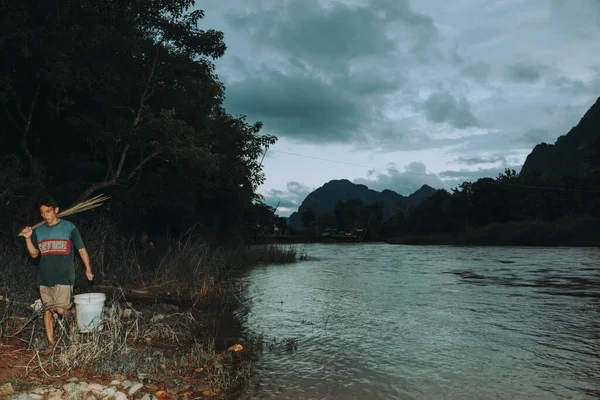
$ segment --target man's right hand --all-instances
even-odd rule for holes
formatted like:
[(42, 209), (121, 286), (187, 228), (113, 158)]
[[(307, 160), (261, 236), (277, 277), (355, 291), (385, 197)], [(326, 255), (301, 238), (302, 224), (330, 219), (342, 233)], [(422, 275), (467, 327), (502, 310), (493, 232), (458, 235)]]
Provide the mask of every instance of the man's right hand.
[(26, 239), (28, 239), (32, 237), (33, 231), (31, 227), (30, 226), (26, 226), (21, 232), (22, 236)]

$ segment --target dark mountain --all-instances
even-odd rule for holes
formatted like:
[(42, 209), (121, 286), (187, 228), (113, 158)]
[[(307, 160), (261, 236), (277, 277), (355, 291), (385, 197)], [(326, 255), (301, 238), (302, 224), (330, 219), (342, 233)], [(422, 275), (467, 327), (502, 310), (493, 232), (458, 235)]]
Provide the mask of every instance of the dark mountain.
[(340, 180), (333, 180), (326, 183), (321, 187), (309, 194), (299, 207), (298, 212), (292, 213), (289, 219), (289, 223), (292, 228), (299, 229), (303, 229), (300, 216), (304, 210), (311, 209), (315, 212), (317, 216), (334, 211), (335, 207), (339, 201), (345, 201), (357, 199), (366, 204), (371, 204), (379, 202), (383, 202), (384, 206), (384, 220), (389, 219), (400, 210), (405, 211), (411, 206), (417, 204), (424, 198), (432, 194), (436, 190), (426, 185), (424, 185), (410, 196), (406, 197), (387, 189), (380, 192), (370, 189), (366, 186), (361, 184), (355, 184), (345, 179)]
[(421, 201), (427, 197), (431, 196), (431, 195), (437, 190), (427, 185), (423, 185), (423, 186), (413, 193), (411, 194), (406, 198), (409, 206), (413, 206), (418, 205)]
[(574, 127), (565, 135), (560, 136), (554, 144), (543, 143), (535, 146), (533, 150), (528, 156), (521, 170), (520, 174), (524, 176), (540, 173), (541, 175), (551, 177), (560, 177), (568, 175), (581, 176), (587, 173), (589, 169), (589, 165), (587, 161), (593, 142), (600, 139), (600, 97), (596, 102), (585, 114), (578, 124)]

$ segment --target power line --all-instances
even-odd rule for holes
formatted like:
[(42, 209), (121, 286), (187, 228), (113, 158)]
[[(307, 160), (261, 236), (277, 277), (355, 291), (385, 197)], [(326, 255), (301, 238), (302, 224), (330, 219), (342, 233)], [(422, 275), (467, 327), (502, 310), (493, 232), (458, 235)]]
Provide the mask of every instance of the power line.
[[(295, 153), (276, 150), (270, 150), (273, 152), (305, 158), (317, 160), (334, 163), (353, 166), (364, 168), (368, 168), (372, 170), (379, 171), (385, 170), (388, 168), (382, 167), (378, 167), (360, 164), (352, 163), (336, 160), (322, 158), (311, 156)], [(409, 171), (402, 171), (401, 173), (421, 176), (432, 177), (438, 177), (434, 174), (420, 173)]]
[(341, 161), (322, 158), (294, 153), (276, 150), (272, 150), (270, 151), (304, 158), (312, 159), (329, 162), (347, 165), (373, 169), (382, 169), (384, 168), (365, 165), (345, 162)]

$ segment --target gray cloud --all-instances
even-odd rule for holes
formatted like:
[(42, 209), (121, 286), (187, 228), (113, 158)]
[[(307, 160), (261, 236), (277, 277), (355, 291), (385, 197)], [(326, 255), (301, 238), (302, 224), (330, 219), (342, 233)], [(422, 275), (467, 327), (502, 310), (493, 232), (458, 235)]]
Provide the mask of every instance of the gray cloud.
[(521, 83), (534, 83), (540, 80), (543, 72), (545, 70), (542, 66), (536, 65), (520, 62), (521, 63), (514, 64), (508, 67), (506, 72), (508, 79), (514, 82)]
[(276, 190), (278, 189), (269, 190), (264, 196), (264, 202), (268, 205), (274, 207), (278, 206), (277, 214), (283, 216), (288, 216), (297, 209), (305, 198), (312, 192), (311, 188), (299, 182), (291, 181), (286, 184), (286, 190)]
[[(200, 5), (207, 10), (204, 26), (223, 30), (229, 50), (227, 56), (217, 62), (217, 70), (227, 89), (226, 110), (265, 122), (264, 131), (283, 138), (276, 146), (292, 146), (298, 142), (315, 144), (310, 150), (315, 157), (327, 158), (327, 144), (352, 149), (352, 160), (366, 157), (365, 148), (384, 157), (387, 152), (429, 150), (422, 159), (428, 166), (459, 162), (466, 166), (500, 167), (516, 164), (540, 141), (551, 142), (574, 126), (600, 93), (600, 53), (593, 51), (593, 41), (600, 33), (598, 17), (599, 0), (549, 0), (544, 19), (540, 19), (540, 3), (523, 0), (508, 1), (500, 7), (491, 3), (474, 8), (470, 0), (455, 0), (452, 4), (431, 0), (414, 1), (402, 0), (253, 0), (207, 0)], [(314, 185), (327, 180), (323, 175), (311, 179), (305, 175), (300, 180)], [(266, 178), (283, 172), (270, 166)], [(471, 174), (485, 174), (488, 169), (479, 169)], [(286, 198), (287, 188), (275, 196)], [(455, 178), (440, 176), (445, 184)], [(368, 178), (377, 181), (378, 172)], [(437, 158), (432, 164), (427, 157)]]
[(588, 89), (585, 83), (580, 80), (576, 79), (571, 79), (565, 76), (561, 76), (553, 80), (552, 84), (559, 88), (567, 93), (574, 94), (578, 94), (587, 91)]
[(404, 171), (400, 171), (395, 165), (391, 165), (384, 171), (376, 172), (372, 172), (369, 178), (356, 178), (353, 182), (359, 184), (363, 184), (372, 189), (380, 191), (387, 189), (392, 190), (403, 195), (409, 195), (425, 184), (435, 188), (439, 188), (444, 187), (444, 182), (438, 178), (435, 174), (427, 173), (425, 164), (418, 162), (413, 162), (404, 167)]
[(294, 196), (302, 196), (306, 197), (312, 190), (307, 186), (299, 182), (293, 181), (287, 183), (287, 191)]
[(484, 83), (488, 81), (490, 77), (491, 73), (491, 67), (488, 63), (481, 61), (469, 63), (461, 69), (460, 74), (465, 77), (472, 79), (479, 83)]
[(543, 142), (553, 143), (556, 139), (547, 129), (539, 128), (534, 128), (526, 131), (523, 136), (522, 139), (524, 142), (534, 146)]
[[(581, 79), (575, 79), (565, 76), (558, 76), (550, 82), (551, 85), (571, 96), (581, 96), (582, 94), (586, 94), (594, 96), (597, 96), (600, 91), (600, 73), (596, 72), (594, 76), (587, 82), (585, 82)], [(600, 65), (595, 68), (597, 72)]]
[(414, 162), (407, 165), (402, 172), (394, 165), (389, 166), (386, 171), (377, 173), (373, 172), (368, 179), (363, 178), (355, 179), (354, 183), (363, 184), (372, 189), (379, 190), (389, 189), (404, 195), (408, 195), (419, 189), (424, 183), (434, 188), (439, 189), (444, 188), (449, 189), (454, 188), (464, 181), (475, 181), (480, 178), (487, 177), (496, 178), (499, 174), (504, 173), (505, 169), (513, 169), (518, 172), (521, 168), (521, 164), (511, 164), (507, 163), (498, 167), (487, 168), (450, 170), (443, 171), (437, 174), (427, 173), (425, 164), (418, 162)]
[(424, 102), (423, 107), (425, 114), (430, 121), (438, 123), (443, 123), (445, 122), (458, 129), (463, 129), (480, 125), (472, 112), (471, 107), (466, 98), (462, 97), (458, 100), (447, 92), (438, 92), (433, 94)]
[(462, 156), (457, 159), (458, 162), (468, 165), (487, 164), (493, 164), (499, 162), (505, 164), (507, 161), (505, 155), (495, 155), (493, 156)]
[(379, 145), (383, 142), (399, 142), (405, 137), (388, 115), (396, 110), (389, 107), (390, 98), (405, 96), (407, 105), (413, 89), (404, 88), (407, 79), (399, 67), (425, 59), (436, 52), (437, 29), (432, 19), (413, 10), (407, 0), (374, 0), (365, 5), (349, 4), (342, 2), (325, 3), (318, 0), (306, 0), (272, 1), (266, 0), (256, 4), (252, 10), (243, 7), (225, 14), (225, 21), (239, 32), (245, 32), (247, 39), (265, 62), (259, 63), (243, 63), (240, 58), (227, 64), (234, 70), (226, 77), (226, 108), (236, 114), (246, 114), (252, 119), (264, 121), (266, 131), (303, 143), (359, 143), (363, 146)]
[(379, 0), (371, 1), (368, 6), (353, 6), (339, 2), (332, 3), (327, 7), (317, 0), (303, 0), (301, 1), (276, 1), (268, 7), (243, 13), (239, 12), (228, 14), (227, 19), (231, 25), (247, 31), (257, 40), (275, 47), (279, 51), (314, 66), (330, 69), (334, 66), (346, 69), (350, 60), (374, 56), (379, 57), (391, 54), (397, 49), (397, 41), (389, 35), (389, 28), (398, 25), (410, 28), (410, 32), (405, 32), (405, 39), (413, 42), (413, 50), (420, 51), (435, 38), (437, 31), (431, 19), (412, 10), (407, 0)]
[(280, 196), (265, 196), (263, 201), (266, 204), (276, 209), (276, 213), (279, 215), (288, 215), (292, 212), (298, 208), (299, 204), (294, 200), (278, 197)]
[(441, 172), (437, 175), (442, 178), (449, 178), (453, 179), (453, 183), (457, 184), (464, 181), (474, 181), (480, 178), (485, 177), (496, 178), (499, 174), (504, 173), (505, 169), (513, 169), (518, 172), (522, 165), (508, 165), (506, 166), (490, 168), (480, 168), (476, 170), (461, 169), (459, 170), (447, 170)]
[(348, 142), (357, 134), (356, 130), (368, 117), (366, 111), (354, 97), (344, 93), (344, 89), (336, 87), (314, 76), (297, 74), (291, 75), (271, 70), (261, 70), (256, 77), (228, 85), (226, 106), (232, 111), (251, 115), (255, 119), (266, 121), (268, 130), (280, 135), (289, 136), (301, 141), (314, 142)]

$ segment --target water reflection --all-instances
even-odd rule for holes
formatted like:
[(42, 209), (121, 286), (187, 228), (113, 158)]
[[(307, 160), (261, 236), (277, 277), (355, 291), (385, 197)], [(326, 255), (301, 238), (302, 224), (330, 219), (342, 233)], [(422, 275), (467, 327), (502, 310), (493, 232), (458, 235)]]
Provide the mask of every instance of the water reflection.
[(244, 398), (343, 398), (446, 399), (597, 398), (600, 379), (600, 252), (594, 249), (473, 248), (463, 247), (423, 247), (372, 245), (341, 246), (316, 244), (304, 247), (314, 261), (255, 269), (242, 279), (247, 285), (244, 301), (247, 311), (242, 317), (245, 328), (250, 332), (263, 334), (267, 340), (293, 338), (298, 340), (298, 350), (290, 354), (265, 351), (258, 365), (257, 382)]

